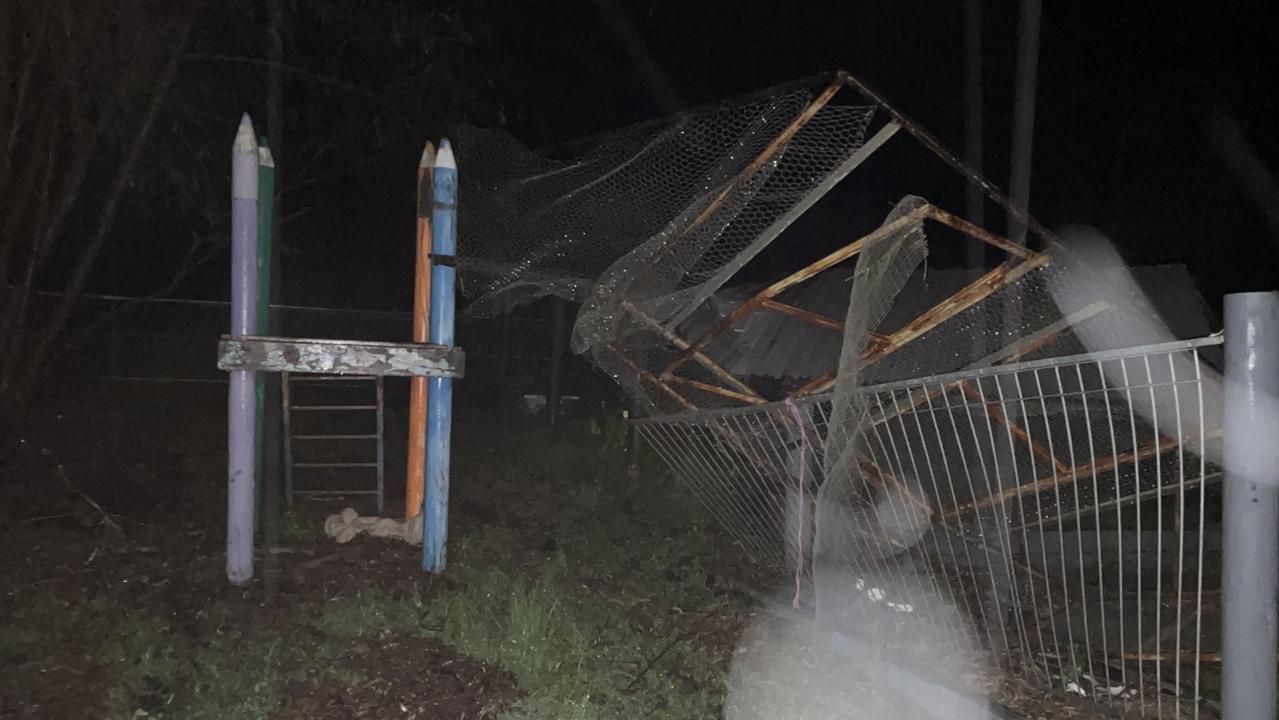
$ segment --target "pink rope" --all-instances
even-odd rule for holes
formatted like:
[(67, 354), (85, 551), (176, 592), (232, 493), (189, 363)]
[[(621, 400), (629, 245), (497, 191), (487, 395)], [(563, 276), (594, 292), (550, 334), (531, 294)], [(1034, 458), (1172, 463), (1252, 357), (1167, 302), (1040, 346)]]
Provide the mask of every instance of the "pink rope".
[(791, 397), (786, 397), (784, 403), (790, 411), (800, 432), (799, 499), (798, 507), (799, 519), (796, 538), (798, 555), (795, 571), (795, 591), (792, 604), (793, 609), (799, 609), (800, 603), (802, 579), (804, 564), (804, 522), (806, 514), (805, 495), (807, 456), (807, 434), (797, 405)]

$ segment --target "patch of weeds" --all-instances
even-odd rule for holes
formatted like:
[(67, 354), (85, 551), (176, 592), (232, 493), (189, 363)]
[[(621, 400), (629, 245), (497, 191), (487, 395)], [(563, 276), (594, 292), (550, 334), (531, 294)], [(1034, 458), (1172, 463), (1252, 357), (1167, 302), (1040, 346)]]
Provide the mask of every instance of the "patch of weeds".
[(194, 671), (190, 698), (181, 711), (171, 716), (196, 720), (256, 720), (265, 717), (281, 703), (281, 680), (277, 661), (280, 649), (280, 639), (250, 642), (245, 648), (228, 638), (215, 641), (194, 650), (191, 660)]
[(180, 718), (194, 720), (252, 720), (265, 717), (280, 701), (277, 655), (280, 640), (246, 641), (235, 635), (223, 635), (198, 645), (174, 633), (167, 620), (143, 610), (131, 610), (118, 623), (108, 637), (98, 646), (96, 656), (99, 663), (114, 674), (116, 683), (109, 696), (115, 717)]
[(13, 697), (25, 690), (21, 675), (27, 671), (37, 671), (46, 663), (45, 650), (48, 637), (42, 628), (16, 620), (0, 622), (0, 667), (5, 669), (0, 675), (0, 697)]
[[(578, 718), (585, 720), (658, 716), (674, 719), (716, 717), (722, 697), (722, 669), (719, 659), (692, 639), (653, 635), (632, 629), (626, 618), (626, 606), (568, 581), (564, 556), (557, 556), (533, 583), (493, 567), (482, 571), (461, 571), (464, 589), (433, 601), (429, 618), (442, 627), (440, 638), (464, 654), (510, 669), (529, 696), (505, 716), (510, 720), (532, 718)], [(666, 654), (645, 671), (646, 665), (665, 650)]]
[(366, 678), (363, 674), (351, 669), (339, 666), (336, 666), (325, 669), (325, 677), (334, 684), (347, 688), (354, 688), (358, 687), (364, 683)]
[(522, 577), (514, 577), (497, 568), (475, 573), (465, 580), (466, 590), (439, 600), (431, 609), (431, 617), (442, 626), (441, 639), (473, 657), (501, 665), (513, 672), (523, 687), (530, 690), (551, 684), (558, 678), (581, 668), (563, 666), (584, 655), (585, 638), (573, 621), (572, 608), (565, 605), (570, 600), (556, 587), (565, 567), (561, 555), (536, 582), (528, 587)]
[(171, 630), (166, 620), (144, 610), (133, 609), (117, 622), (111, 633), (97, 648), (97, 659), (99, 663), (113, 671), (117, 681), (110, 694), (111, 706), (121, 715), (158, 715), (172, 704), (184, 670), (179, 653), (171, 638)]
[(312, 523), (308, 523), (297, 510), (291, 509), (283, 514), (280, 526), (280, 536), (282, 541), (286, 543), (295, 543), (313, 541), (323, 539), (323, 530)]
[[(61, 635), (71, 631), (68, 620), (69, 610), (76, 608), (68, 599), (46, 588), (38, 588), (20, 595), (22, 600), (14, 604), (12, 612), (0, 619), (0, 669), (27, 666), (38, 667), (44, 660), (48, 647), (60, 643)], [(8, 689), (11, 680), (16, 685), (15, 672), (0, 672), (0, 689)]]
[(420, 595), (414, 594), (404, 597), (398, 597), (382, 590), (373, 589), (358, 591), (355, 596), (337, 599), (327, 602), (315, 609), (311, 622), (316, 628), (329, 635), (350, 638), (373, 636), (396, 632), (411, 635), (422, 635), (426, 633), (422, 618), (427, 614), (426, 605)]

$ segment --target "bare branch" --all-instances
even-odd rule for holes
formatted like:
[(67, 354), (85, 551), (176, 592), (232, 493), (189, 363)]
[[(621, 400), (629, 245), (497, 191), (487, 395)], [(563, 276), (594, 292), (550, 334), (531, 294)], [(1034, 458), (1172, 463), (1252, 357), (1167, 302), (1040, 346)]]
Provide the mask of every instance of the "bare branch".
[(12, 162), (13, 152), (17, 144), (19, 134), (25, 115), (25, 108), (29, 86), (34, 70), (35, 61), (38, 54), (30, 51), (24, 58), (24, 66), (19, 80), (13, 109), (9, 115), (8, 130), (3, 153), (0, 157), (0, 192), (5, 188)]
[(149, 294), (131, 299), (114, 307), (71, 334), (64, 334), (57, 345), (57, 350), (61, 352), (77, 338), (92, 334), (95, 330), (102, 327), (146, 301), (166, 298), (172, 295), (197, 270), (201, 268), (220, 254), (229, 242), (229, 237), (220, 242), (214, 242), (200, 236), (194, 235), (182, 261), (165, 285)]
[(37, 342), (27, 362), (26, 371), (15, 391), (21, 400), (26, 398), (30, 388), (39, 374), (57, 338), (65, 327), (73, 305), (85, 288), (91, 271), (110, 234), (121, 199), (132, 178), (133, 170), (148, 140), (160, 107), (176, 79), (183, 56), (181, 50), (185, 45), (202, 7), (201, 2), (193, 2), (179, 21), (174, 50), (153, 87), (132, 139), (121, 160), (99, 215), (93, 236), (78, 257), (65, 290), (52, 318)]
[(416, 131), (415, 124), (395, 107), (377, 95), (360, 88), (348, 81), (338, 78), (314, 73), (285, 63), (247, 56), (204, 53), (193, 53), (182, 56), (185, 61), (211, 61), (247, 64), (270, 69), (274, 68), (311, 82), (337, 88), (366, 99), (385, 113), (400, 122), (410, 131)]
[(51, 227), (38, 228), (36, 223), (43, 222), (50, 224), (58, 222), (56, 218), (48, 218), (50, 194), (55, 172), (58, 166), (58, 152), (59, 140), (58, 125), (51, 124), (47, 132), (49, 136), (48, 147), (44, 154), (47, 159), (45, 172), (32, 225), (32, 237), (26, 260), (26, 268), (21, 282), (16, 285), (12, 292), (3, 317), (0, 317), (0, 392), (4, 391), (10, 383), (12, 370), (24, 338), (30, 299), (34, 293), (36, 280), (40, 271), (44, 266), (52, 243), (48, 235), (58, 229)]

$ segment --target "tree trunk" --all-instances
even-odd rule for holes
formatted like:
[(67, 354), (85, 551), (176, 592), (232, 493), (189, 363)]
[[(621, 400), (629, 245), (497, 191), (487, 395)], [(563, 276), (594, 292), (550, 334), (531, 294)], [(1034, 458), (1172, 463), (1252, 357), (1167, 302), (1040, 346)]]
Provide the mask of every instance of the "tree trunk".
[[(1041, 0), (1022, 0), (1019, 23), (1014, 110), (1014, 120), (1011, 151), (1010, 184), (1010, 201), (1015, 207), (1028, 212), (1031, 179), (1035, 105), (1041, 10)], [(1027, 227), (1010, 213), (1008, 219), (1008, 236), (1011, 241), (1021, 245), (1025, 245)]]
[[(983, 91), (982, 0), (964, 0), (964, 99), (965, 121), (965, 161), (974, 171), (981, 173), (983, 169)], [(978, 226), (984, 226), (984, 192), (978, 184), (970, 182), (966, 188), (966, 212), (968, 220)], [(967, 268), (979, 275), (985, 268), (985, 243), (971, 238), (968, 245), (968, 257)]]
[(194, 4), (182, 18), (171, 56), (153, 87), (134, 134), (123, 155), (99, 213), (92, 237), (76, 258), (71, 275), (52, 317), (23, 364), (24, 370), (9, 390), (19, 425), (25, 418), (26, 406), (30, 399), (30, 391), (45, 368), (50, 350), (65, 328), (73, 306), (85, 289), (90, 273), (110, 234), (120, 202), (132, 178), (133, 169), (146, 145), (160, 108), (176, 78), (186, 41), (202, 6), (199, 2)]
[[(1010, 177), (1010, 201), (1013, 207), (1022, 210), (1028, 217), (1033, 147), (1035, 101), (1041, 6), (1041, 0), (1022, 0), (1019, 28)], [(1007, 300), (1003, 322), (1005, 336), (1016, 336), (1022, 333), (1023, 314), (1022, 299), (1015, 286), (1005, 292)], [(1019, 245), (1026, 245), (1027, 225), (1010, 213), (1007, 219), (1008, 237), (1010, 241)]]
[(595, 0), (606, 24), (618, 38), (627, 53), (643, 78), (663, 114), (673, 114), (681, 109), (682, 102), (670, 78), (655, 59), (635, 27), (631, 18), (617, 0)]

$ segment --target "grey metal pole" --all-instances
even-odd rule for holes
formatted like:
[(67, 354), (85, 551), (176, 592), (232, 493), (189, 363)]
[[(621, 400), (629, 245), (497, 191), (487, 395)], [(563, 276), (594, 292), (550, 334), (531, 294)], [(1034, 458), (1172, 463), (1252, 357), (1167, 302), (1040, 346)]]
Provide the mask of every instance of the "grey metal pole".
[(1224, 402), (1224, 479), (1222, 587), (1223, 603), (1223, 662), (1222, 695), (1223, 717), (1227, 720), (1276, 717), (1276, 652), (1279, 641), (1277, 610), (1279, 587), (1279, 473), (1273, 449), (1276, 437), (1266, 437), (1277, 419), (1272, 417), (1275, 397), (1279, 396), (1279, 292), (1228, 294), (1224, 303), (1226, 382)]

